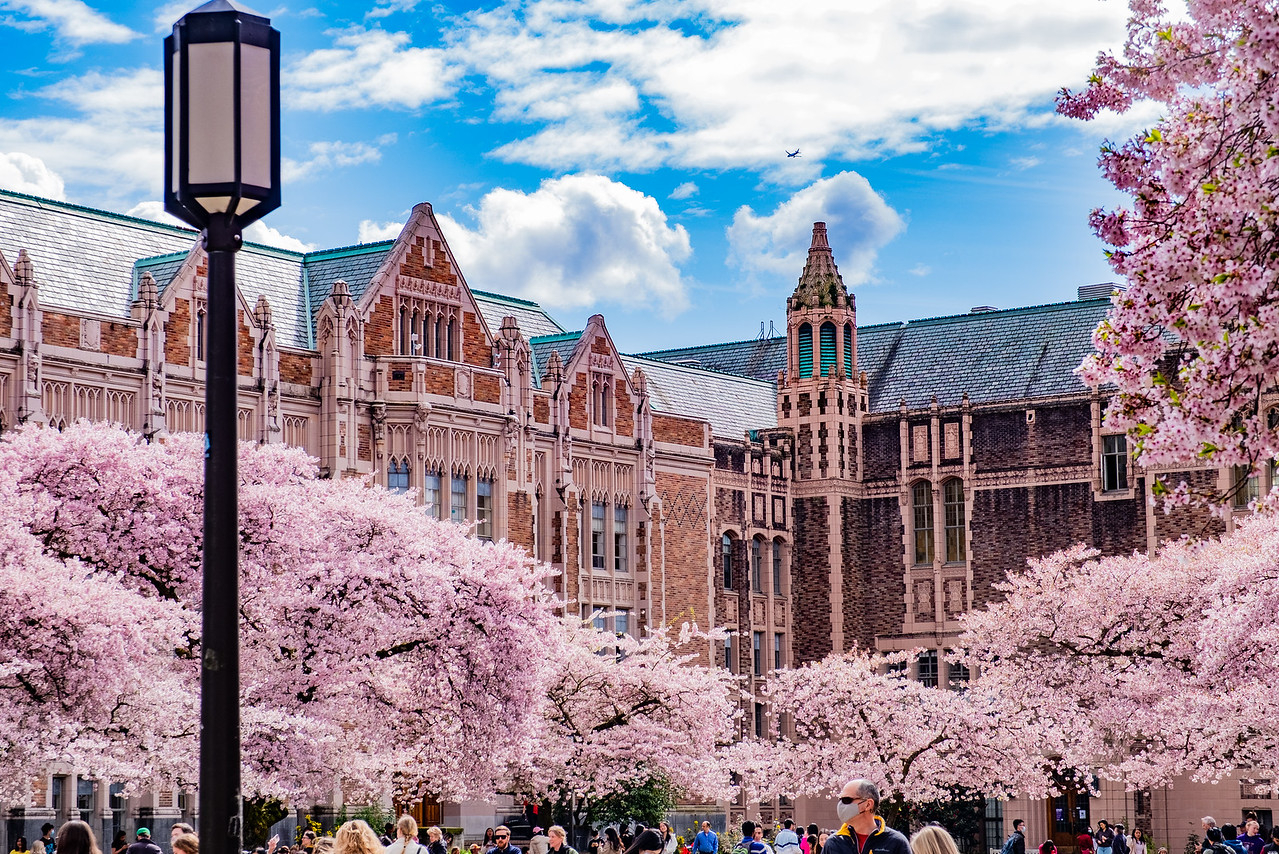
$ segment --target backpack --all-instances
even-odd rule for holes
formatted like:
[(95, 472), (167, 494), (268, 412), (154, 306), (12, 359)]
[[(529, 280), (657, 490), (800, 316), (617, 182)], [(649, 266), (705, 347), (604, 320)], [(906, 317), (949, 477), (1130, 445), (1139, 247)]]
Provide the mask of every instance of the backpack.
[(1015, 847), (1015, 840), (1018, 835), (1015, 830), (1008, 838), (1001, 849), (1000, 854), (1013, 854)]

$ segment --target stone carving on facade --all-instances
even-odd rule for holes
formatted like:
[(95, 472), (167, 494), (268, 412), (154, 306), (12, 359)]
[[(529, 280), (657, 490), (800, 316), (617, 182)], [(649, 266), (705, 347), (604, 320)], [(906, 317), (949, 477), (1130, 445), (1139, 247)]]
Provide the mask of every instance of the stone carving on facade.
[(470, 371), (460, 368), (455, 370), (455, 396), (461, 399), (469, 399), (471, 395), (472, 384)]
[(84, 350), (93, 351), (101, 351), (101, 321), (96, 319), (80, 318), (80, 326), (79, 347)]

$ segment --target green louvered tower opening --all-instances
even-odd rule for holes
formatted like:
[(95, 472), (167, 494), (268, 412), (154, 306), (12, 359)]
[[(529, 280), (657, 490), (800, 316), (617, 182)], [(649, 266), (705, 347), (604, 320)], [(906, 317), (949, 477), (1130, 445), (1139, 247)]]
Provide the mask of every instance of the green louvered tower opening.
[(799, 356), (799, 377), (804, 378), (812, 376), (813, 362), (813, 347), (812, 330), (810, 324), (802, 324), (799, 328), (799, 342), (798, 346)]
[(836, 326), (828, 321), (821, 326), (820, 333), (820, 364), (822, 376), (829, 376), (836, 367), (837, 363), (836, 344)]

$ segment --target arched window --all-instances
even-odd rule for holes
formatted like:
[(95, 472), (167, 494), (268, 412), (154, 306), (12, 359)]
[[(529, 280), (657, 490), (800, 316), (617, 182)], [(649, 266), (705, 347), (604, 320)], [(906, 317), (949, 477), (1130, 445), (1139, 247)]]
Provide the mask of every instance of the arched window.
[(399, 312), (399, 350), (400, 354), (409, 354), (409, 329), (408, 312), (406, 307), (402, 305)]
[(913, 533), (913, 564), (918, 565), (927, 565), (933, 563), (934, 555), (933, 509), (931, 485), (928, 481), (919, 481), (912, 487)]
[(800, 324), (798, 331), (799, 338), (798, 343), (798, 369), (800, 378), (806, 378), (812, 376), (813, 360), (813, 351), (812, 328), (808, 323)]
[(837, 365), (836, 340), (836, 328), (834, 323), (827, 321), (820, 327), (820, 367), (822, 376), (828, 376), (835, 371)]
[(946, 481), (943, 488), (945, 516), (946, 562), (963, 562), (966, 558), (966, 531), (965, 504), (963, 484), (960, 479), (955, 478)]
[(444, 359), (447, 352), (444, 341), (445, 326), (443, 318), (437, 316), (434, 326), (434, 336), (435, 344), (433, 354), (435, 358)]
[(411, 323), (411, 331), (409, 336), (411, 349), (408, 351), (413, 355), (419, 355), (422, 350), (421, 337), (419, 331), (419, 312), (415, 309), (412, 314)]
[(206, 311), (202, 306), (196, 313), (196, 359), (199, 361), (205, 361), (205, 341)]
[(750, 564), (751, 576), (751, 586), (752, 592), (759, 593), (763, 593), (762, 576), (762, 554), (763, 540), (759, 536), (751, 540)]
[(733, 562), (732, 551), (733, 541), (729, 534), (722, 535), (722, 559), (723, 585), (726, 590), (732, 590), (734, 586), (733, 583)]
[(844, 356), (843, 360), (844, 372), (846, 376), (852, 377), (855, 353), (853, 343), (853, 328), (851, 323), (845, 323), (843, 338), (844, 350)]
[(772, 541), (772, 593), (775, 595), (782, 595), (782, 558), (783, 542), (779, 538)]
[(447, 324), (446, 340), (447, 342), (447, 360), (452, 361), (457, 361), (455, 354), (455, 339), (454, 320), (450, 318)]

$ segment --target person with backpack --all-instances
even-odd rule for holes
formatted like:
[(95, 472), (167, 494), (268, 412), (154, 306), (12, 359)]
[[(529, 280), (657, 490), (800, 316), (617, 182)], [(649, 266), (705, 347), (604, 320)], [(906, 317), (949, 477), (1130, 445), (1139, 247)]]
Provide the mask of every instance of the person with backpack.
[(1205, 833), (1205, 837), (1203, 849), (1203, 854), (1234, 854), (1231, 850), (1224, 845), (1224, 837), (1221, 828), (1214, 826), (1208, 828)]
[(1013, 831), (1005, 842), (1001, 850), (1001, 854), (1026, 854), (1025, 822), (1021, 819), (1016, 819), (1013, 824)]
[(746, 820), (741, 824), (742, 835), (740, 839), (731, 850), (731, 854), (749, 854), (753, 840), (755, 828), (755, 823), (750, 820)]

